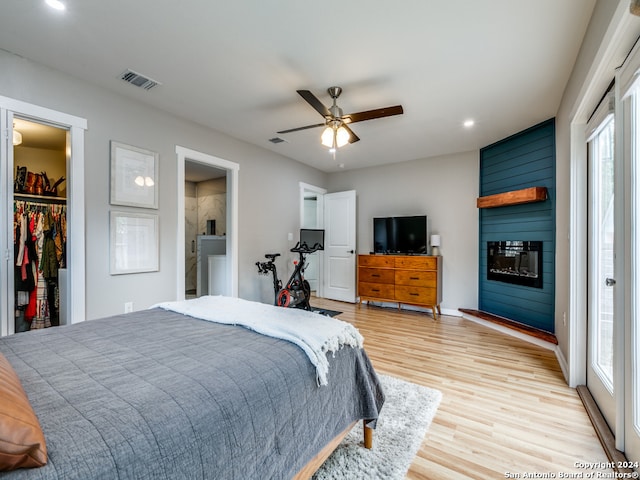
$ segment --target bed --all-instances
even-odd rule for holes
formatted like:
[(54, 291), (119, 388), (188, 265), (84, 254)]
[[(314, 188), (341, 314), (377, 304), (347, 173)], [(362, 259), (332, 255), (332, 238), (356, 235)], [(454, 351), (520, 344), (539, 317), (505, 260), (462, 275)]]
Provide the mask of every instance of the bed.
[[(149, 310), (0, 338), (0, 351), (12, 366), (20, 380), (46, 439), (46, 465), (38, 468), (22, 468), (0, 473), (2, 479), (202, 479), (293, 478), (300, 472), (312, 471), (321, 451), (328, 452), (353, 423), (363, 419), (372, 428), (385, 399), (378, 379), (364, 349), (355, 346), (332, 347), (322, 358), (329, 366), (323, 377), (317, 364), (301, 347), (289, 341), (265, 335), (249, 327), (235, 325), (235, 319), (221, 323), (207, 321), (169, 309), (164, 304)], [(327, 318), (301, 311), (303, 323)], [(282, 312), (291, 310), (257, 304), (260, 312), (264, 306)]]

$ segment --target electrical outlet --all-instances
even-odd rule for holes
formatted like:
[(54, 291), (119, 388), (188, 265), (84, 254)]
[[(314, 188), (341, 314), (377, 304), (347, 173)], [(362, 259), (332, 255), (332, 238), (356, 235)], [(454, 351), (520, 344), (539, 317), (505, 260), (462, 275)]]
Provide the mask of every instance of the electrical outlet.
[(133, 312), (133, 302), (126, 302), (124, 305), (124, 313), (129, 313)]

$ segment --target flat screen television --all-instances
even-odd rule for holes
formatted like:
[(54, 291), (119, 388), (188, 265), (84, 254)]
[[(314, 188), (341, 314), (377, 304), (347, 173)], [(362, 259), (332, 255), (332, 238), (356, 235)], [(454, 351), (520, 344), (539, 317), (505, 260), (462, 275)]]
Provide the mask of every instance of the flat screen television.
[(306, 245), (310, 249), (314, 248), (317, 244), (319, 250), (324, 250), (324, 229), (300, 229), (300, 245)]
[(427, 254), (427, 218), (425, 214), (418, 216), (405, 216), (373, 218), (374, 239), (374, 253), (393, 254)]

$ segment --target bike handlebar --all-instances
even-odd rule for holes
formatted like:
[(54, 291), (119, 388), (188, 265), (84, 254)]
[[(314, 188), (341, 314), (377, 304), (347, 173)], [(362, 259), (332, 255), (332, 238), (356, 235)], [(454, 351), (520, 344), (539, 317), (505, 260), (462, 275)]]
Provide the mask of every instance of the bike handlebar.
[(317, 242), (310, 248), (306, 242), (301, 244), (298, 242), (295, 247), (291, 248), (290, 251), (293, 252), (306, 254), (310, 254), (323, 249), (323, 245)]

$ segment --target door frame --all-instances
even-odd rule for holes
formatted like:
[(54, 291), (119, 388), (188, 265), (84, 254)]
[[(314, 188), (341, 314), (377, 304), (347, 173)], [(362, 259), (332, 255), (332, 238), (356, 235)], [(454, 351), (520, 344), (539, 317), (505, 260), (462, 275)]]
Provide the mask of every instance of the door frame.
[[(4, 132), (0, 137), (0, 184), (5, 193), (0, 198), (0, 221), (6, 228), (7, 234), (0, 237), (0, 251), (7, 266), (13, 257), (13, 238), (9, 243), (9, 238), (12, 234), (13, 198), (13, 145), (8, 142), (12, 132), (12, 121), (14, 116), (36, 122), (48, 124), (68, 130), (67, 175), (67, 261), (69, 268), (67, 291), (67, 321), (72, 324), (84, 321), (86, 317), (86, 299), (85, 295), (86, 281), (85, 258), (84, 157), (84, 134), (87, 127), (86, 119), (0, 95), (0, 131)], [(13, 269), (3, 268), (0, 278), (0, 336), (14, 333), (15, 325), (10, 314), (13, 309), (14, 299), (8, 294), (13, 287)]]
[[(569, 384), (573, 387), (586, 382), (587, 359), (587, 275), (585, 263), (587, 256), (587, 193), (588, 175), (586, 162), (587, 156), (587, 125), (592, 112), (612, 80), (612, 74), (615, 70), (615, 93), (616, 103), (620, 100), (620, 88), (626, 83), (620, 75), (625, 66), (620, 67), (619, 58), (630, 58), (629, 51), (636, 41), (638, 29), (637, 17), (629, 14), (628, 3), (620, 1), (617, 6), (603, 34), (601, 43), (590, 64), (575, 102), (570, 108), (570, 157), (569, 176), (570, 180), (569, 201), (569, 280), (568, 365), (562, 363), (561, 354), (559, 358)], [(626, 224), (618, 233), (614, 248), (618, 254), (615, 263), (615, 286), (614, 301), (615, 307), (620, 313), (614, 323), (614, 348), (619, 352), (625, 352), (625, 330), (629, 326), (631, 275), (629, 266), (625, 264), (625, 258), (629, 260), (629, 245), (625, 244), (628, 232)], [(624, 451), (627, 433), (624, 422), (630, 405), (624, 403), (627, 393), (616, 394), (615, 445), (616, 450)], [(616, 127), (616, 159), (627, 158), (625, 143), (621, 140), (626, 134), (627, 123), (623, 116), (624, 109), (617, 103), (615, 115)], [(614, 356), (614, 388), (625, 389), (625, 364)], [(624, 217), (627, 224), (629, 211), (620, 212), (628, 200), (616, 194), (615, 207)], [(620, 174), (624, 170), (617, 164), (616, 181), (621, 186)], [(628, 194), (628, 179), (623, 191)], [(633, 76), (637, 70), (629, 69)]]
[(226, 250), (228, 259), (227, 266), (228, 291), (230, 296), (238, 297), (238, 188), (239, 164), (201, 152), (177, 145), (176, 144), (177, 166), (177, 200), (177, 237), (176, 242), (177, 250), (176, 254), (177, 262), (176, 266), (177, 280), (176, 300), (185, 300), (185, 214), (185, 166), (186, 160), (225, 170), (227, 171), (227, 221)]

